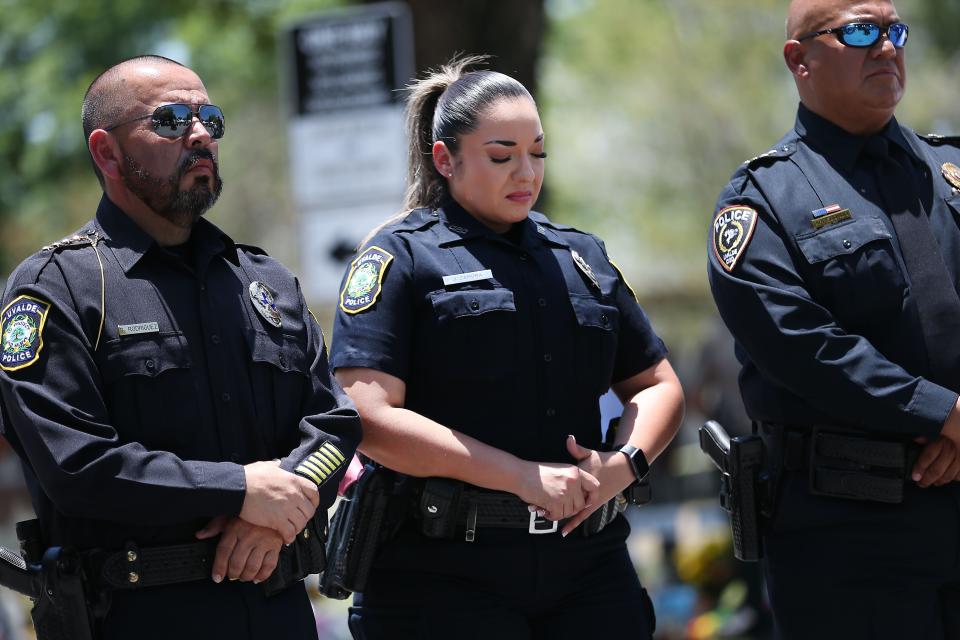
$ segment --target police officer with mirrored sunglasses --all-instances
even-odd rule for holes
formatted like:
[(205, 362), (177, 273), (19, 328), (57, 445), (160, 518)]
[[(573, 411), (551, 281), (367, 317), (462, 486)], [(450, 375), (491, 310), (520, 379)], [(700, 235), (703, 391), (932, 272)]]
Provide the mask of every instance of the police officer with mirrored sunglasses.
[(74, 235), (45, 247), (24, 261), (9, 278), (0, 313), (1, 431), (20, 455), (38, 519), (19, 525), (24, 557), (0, 552), (0, 581), (36, 597), (33, 617), (39, 638), (165, 639), (176, 638), (317, 638), (316, 624), (302, 578), (321, 569), (326, 512), (360, 437), (359, 414), (329, 374), (323, 338), (290, 271), (259, 248), (237, 243), (202, 217), (221, 193), (218, 140), (224, 135), (224, 118), (194, 71), (163, 57), (143, 56), (114, 65), (93, 81), (83, 100), (83, 126), (94, 167), (104, 191), (95, 218)]
[(785, 638), (960, 638), (960, 407), (960, 228), (960, 139), (916, 134), (893, 117), (906, 83), (905, 55), (908, 30), (890, 1), (794, 0), (790, 5), (784, 57), (798, 87), (800, 103), (794, 128), (768, 151), (739, 167), (719, 198), (710, 231), (708, 271), (713, 295), (723, 319), (736, 339), (744, 404), (765, 446), (764, 564), (778, 635)]

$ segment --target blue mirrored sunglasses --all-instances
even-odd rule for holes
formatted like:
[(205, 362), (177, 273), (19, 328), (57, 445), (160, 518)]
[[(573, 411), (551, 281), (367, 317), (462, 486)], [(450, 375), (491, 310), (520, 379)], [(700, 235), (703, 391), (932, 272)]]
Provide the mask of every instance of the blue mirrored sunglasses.
[(110, 131), (126, 124), (152, 117), (152, 128), (157, 135), (167, 138), (175, 139), (184, 135), (191, 129), (195, 115), (206, 129), (212, 138), (219, 139), (224, 135), (225, 129), (224, 115), (219, 107), (210, 104), (194, 105), (178, 103), (160, 105), (152, 113), (127, 120), (103, 129)]
[(909, 31), (908, 25), (901, 23), (894, 23), (884, 27), (874, 23), (861, 22), (848, 24), (837, 27), (809, 33), (796, 38), (800, 41), (828, 34), (835, 34), (838, 40), (846, 46), (860, 48), (872, 47), (879, 39), (882, 34), (886, 34), (891, 43), (897, 48), (902, 48), (907, 42)]

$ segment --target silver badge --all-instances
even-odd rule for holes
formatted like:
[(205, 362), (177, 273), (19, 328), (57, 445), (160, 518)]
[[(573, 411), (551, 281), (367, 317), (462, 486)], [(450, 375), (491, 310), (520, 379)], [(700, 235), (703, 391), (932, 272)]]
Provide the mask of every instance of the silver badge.
[(252, 281), (249, 287), (249, 292), (253, 305), (260, 314), (268, 322), (275, 327), (280, 328), (282, 323), (280, 314), (274, 302), (273, 296), (267, 286), (258, 281)]
[(594, 287), (598, 290), (601, 288), (599, 282), (592, 269), (580, 254), (575, 250), (571, 250), (571, 254), (574, 262), (577, 267), (586, 277)]

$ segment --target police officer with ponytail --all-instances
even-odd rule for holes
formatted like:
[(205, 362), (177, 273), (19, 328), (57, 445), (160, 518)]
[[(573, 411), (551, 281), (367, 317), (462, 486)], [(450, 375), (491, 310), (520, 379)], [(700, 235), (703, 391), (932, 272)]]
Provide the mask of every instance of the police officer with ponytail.
[[(658, 338), (630, 288), (596, 236), (554, 222), (531, 209), (541, 189), (546, 155), (544, 134), (534, 99), (518, 81), (497, 72), (466, 70), (479, 58), (453, 60), (410, 87), (407, 122), (409, 138), (408, 190), (402, 213), (371, 233), (352, 262), (342, 286), (330, 357), (335, 375), (356, 404), (364, 422), (363, 454), (412, 481), (417, 488), (396, 534), (382, 547), (350, 614), (350, 627), (356, 638), (457, 637), (555, 638), (560, 637), (651, 638), (655, 621), (650, 600), (640, 584), (625, 545), (629, 527), (617, 508), (618, 495), (644, 477), (648, 464), (662, 452), (676, 432), (683, 412), (682, 390)], [(602, 448), (598, 398), (611, 386), (626, 406), (613, 442)]]

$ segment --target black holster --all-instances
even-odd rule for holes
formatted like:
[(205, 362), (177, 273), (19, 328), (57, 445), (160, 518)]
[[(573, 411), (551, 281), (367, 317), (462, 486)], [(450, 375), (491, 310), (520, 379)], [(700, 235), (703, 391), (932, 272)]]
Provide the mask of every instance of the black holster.
[(751, 562), (760, 560), (763, 556), (761, 528), (762, 516), (769, 511), (769, 482), (765, 467), (765, 451), (762, 439), (757, 435), (730, 437), (716, 421), (708, 421), (699, 429), (700, 447), (711, 459), (721, 472), (720, 504), (730, 515), (735, 557), (743, 561)]
[(326, 546), (327, 565), (320, 577), (320, 592), (328, 598), (345, 599), (353, 592), (362, 592), (374, 561), (382, 545), (394, 535), (402, 522), (406, 499), (398, 490), (397, 473), (381, 466), (370, 463), (365, 465), (365, 470), (357, 481), (347, 489), (331, 520), (330, 531)]

